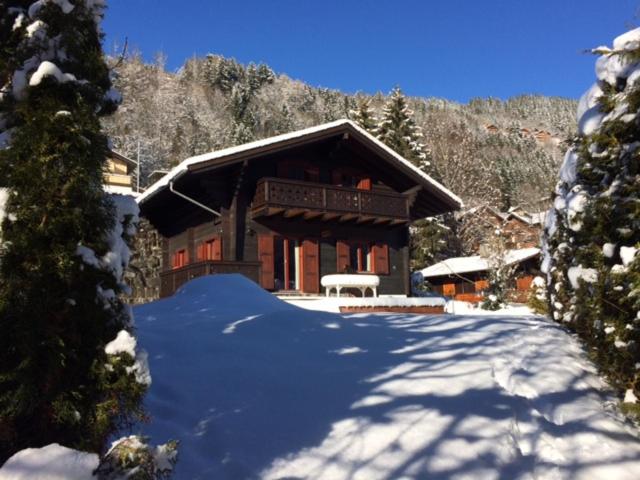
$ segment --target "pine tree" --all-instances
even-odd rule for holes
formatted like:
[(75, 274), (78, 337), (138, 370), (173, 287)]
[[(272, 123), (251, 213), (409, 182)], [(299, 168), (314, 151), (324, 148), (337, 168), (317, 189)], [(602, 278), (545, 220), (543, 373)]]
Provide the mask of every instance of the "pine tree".
[(413, 117), (413, 113), (409, 108), (406, 97), (403, 94), (399, 87), (395, 87), (392, 91), (383, 109), (383, 113), (375, 132), (377, 137), (387, 145), (404, 157), (411, 161), (417, 166), (427, 172), (430, 166), (424, 146), (421, 142), (422, 134)]
[(2, 4), (0, 31), (3, 49), (0, 70), (5, 85), (0, 102), (0, 133), (7, 142), (0, 152), (0, 175), (10, 193), (2, 228), (4, 246), (0, 271), (0, 463), (17, 450), (54, 443), (95, 452), (103, 451), (108, 436), (143, 415), (139, 403), (149, 381), (144, 362), (135, 358), (130, 314), (117, 295), (124, 290), (123, 271), (128, 259), (127, 242), (132, 234), (137, 208), (122, 197), (111, 200), (101, 190), (108, 143), (100, 128), (99, 117), (114, 111), (119, 99), (111, 87), (109, 71), (102, 54), (98, 24), (102, 18), (104, 1), (49, 1), (9, 0)]
[(357, 99), (357, 104), (356, 109), (350, 111), (350, 118), (354, 121), (361, 127), (370, 133), (375, 134), (377, 126), (377, 119), (371, 107), (371, 99), (362, 96)]
[(601, 48), (594, 52), (601, 55), (596, 64), (597, 82), (582, 98), (578, 110), (579, 134), (568, 151), (561, 169), (553, 207), (548, 216), (545, 231), (545, 258), (542, 268), (547, 274), (550, 311), (553, 317), (578, 333), (587, 346), (589, 353), (629, 405), (640, 414), (640, 368), (640, 256), (635, 256), (640, 243), (640, 206), (638, 199), (640, 192), (640, 132), (638, 114), (640, 107), (640, 28), (626, 33), (614, 40), (613, 49)]

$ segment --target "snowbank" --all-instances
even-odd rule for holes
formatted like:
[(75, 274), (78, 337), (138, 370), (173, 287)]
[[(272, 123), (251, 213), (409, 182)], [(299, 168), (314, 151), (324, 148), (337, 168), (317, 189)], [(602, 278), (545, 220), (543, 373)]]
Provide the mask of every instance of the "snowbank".
[(296, 308), (271, 295), (239, 275), (215, 275), (190, 281), (173, 297), (134, 308), (138, 326), (138, 341), (148, 352), (154, 379), (145, 403), (153, 420), (141, 429), (155, 438), (172, 438), (182, 442), (175, 478), (264, 479), (448, 479), (453, 478), (640, 479), (640, 442), (612, 407), (613, 399), (574, 339), (557, 325), (540, 317), (490, 314), (448, 315), (361, 314), (339, 315)]
[(0, 480), (94, 480), (93, 471), (98, 467), (99, 461), (98, 455), (75, 450), (55, 444), (39, 448), (25, 449), (12, 456), (0, 469)]

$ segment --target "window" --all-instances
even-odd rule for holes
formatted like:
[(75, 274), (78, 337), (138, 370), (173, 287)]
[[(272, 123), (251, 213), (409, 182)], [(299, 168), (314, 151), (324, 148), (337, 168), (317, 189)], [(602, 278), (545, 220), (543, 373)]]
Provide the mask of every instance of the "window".
[(345, 187), (356, 188), (362, 190), (371, 190), (371, 179), (362, 174), (347, 168), (340, 168), (332, 171), (332, 176), (333, 184)]
[(222, 260), (221, 238), (215, 237), (210, 239), (206, 240), (198, 245), (197, 250), (197, 257), (198, 261), (213, 260)]
[(288, 179), (312, 182), (319, 182), (320, 178), (320, 169), (306, 162), (282, 161), (278, 163), (278, 177)]
[(379, 243), (338, 241), (336, 245), (337, 263), (337, 269), (338, 273), (354, 272), (369, 272), (381, 274), (389, 274), (389, 266), (388, 245)]
[(358, 272), (372, 272), (371, 265), (372, 267), (370, 247), (368, 243), (350, 243), (350, 265), (352, 269)]
[(187, 250), (183, 249), (175, 251), (173, 256), (172, 265), (173, 269), (181, 268), (182, 267), (188, 264), (188, 259)]

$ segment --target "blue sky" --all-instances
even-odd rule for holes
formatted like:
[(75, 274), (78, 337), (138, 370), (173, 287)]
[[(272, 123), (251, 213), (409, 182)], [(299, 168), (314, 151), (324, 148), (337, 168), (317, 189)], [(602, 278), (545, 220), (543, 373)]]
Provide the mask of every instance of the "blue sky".
[(525, 93), (536, 93), (577, 98), (593, 81), (594, 57), (583, 52), (588, 48), (611, 43), (614, 36), (639, 25), (640, 0), (398, 0), (394, 1), (336, 0), (268, 0), (256, 1), (226, 0), (110, 0), (103, 28), (106, 34), (105, 47), (110, 52), (127, 37), (130, 46), (135, 47), (150, 61), (159, 50), (168, 56), (167, 68), (176, 69), (189, 57), (212, 52), (235, 58), (242, 63), (265, 62), (278, 72), (314, 85), (338, 89), (347, 92), (387, 92), (398, 83), (408, 95), (441, 97), (466, 102), (471, 98), (492, 96), (503, 98)]

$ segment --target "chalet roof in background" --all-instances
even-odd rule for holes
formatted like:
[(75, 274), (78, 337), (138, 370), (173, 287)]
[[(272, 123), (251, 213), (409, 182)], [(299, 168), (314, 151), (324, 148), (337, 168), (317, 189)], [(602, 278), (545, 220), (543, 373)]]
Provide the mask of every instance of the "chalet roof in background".
[[(428, 278), (451, 275), (490, 270), (489, 259), (477, 255), (466, 257), (456, 257), (448, 259), (423, 269), (419, 271), (424, 278)], [(504, 260), (507, 265), (511, 265), (516, 264), (534, 257), (540, 254), (541, 249), (534, 247), (521, 249), (507, 250), (504, 255)]]
[(137, 162), (113, 150), (109, 150), (108, 155), (110, 157), (124, 162), (131, 166), (137, 166)]
[(303, 144), (310, 140), (319, 139), (345, 131), (352, 133), (378, 151), (379, 155), (390, 161), (398, 168), (415, 179), (423, 187), (436, 195), (454, 208), (461, 208), (464, 204), (459, 197), (418, 168), (409, 161), (353, 122), (347, 119), (342, 119), (336, 121), (232, 147), (188, 158), (175, 167), (163, 177), (153, 184), (137, 199), (138, 203), (143, 203), (160, 191), (168, 187), (169, 183), (191, 172), (202, 171), (219, 166), (243, 161), (267, 153)]

